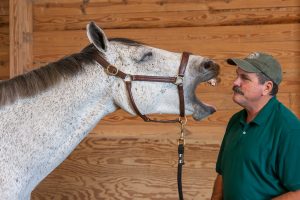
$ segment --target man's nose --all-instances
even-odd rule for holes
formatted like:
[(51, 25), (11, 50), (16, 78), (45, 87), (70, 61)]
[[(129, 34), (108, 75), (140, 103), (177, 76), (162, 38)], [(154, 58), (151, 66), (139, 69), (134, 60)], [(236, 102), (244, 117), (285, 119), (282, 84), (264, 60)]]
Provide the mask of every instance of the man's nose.
[(233, 83), (234, 86), (240, 86), (240, 79), (238, 78), (236, 78)]

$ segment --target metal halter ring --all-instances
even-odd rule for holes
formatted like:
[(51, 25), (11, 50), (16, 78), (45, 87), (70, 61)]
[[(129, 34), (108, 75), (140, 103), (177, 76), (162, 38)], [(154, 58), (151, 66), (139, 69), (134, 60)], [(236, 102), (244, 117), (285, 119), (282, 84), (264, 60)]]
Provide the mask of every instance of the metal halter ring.
[(178, 85), (179, 85), (183, 84), (184, 78), (183, 76), (179, 75), (177, 75), (176, 78), (175, 83), (173, 84)]
[[(184, 127), (187, 124), (187, 117), (185, 115), (184, 118), (183, 117), (180, 117), (178, 118), (179, 123), (181, 124), (182, 127)], [(184, 120), (183, 120), (184, 119)]]
[(106, 68), (107, 75), (108, 74), (113, 76), (117, 75), (118, 71), (119, 72), (118, 68), (116, 68), (116, 67), (112, 65), (108, 65)]

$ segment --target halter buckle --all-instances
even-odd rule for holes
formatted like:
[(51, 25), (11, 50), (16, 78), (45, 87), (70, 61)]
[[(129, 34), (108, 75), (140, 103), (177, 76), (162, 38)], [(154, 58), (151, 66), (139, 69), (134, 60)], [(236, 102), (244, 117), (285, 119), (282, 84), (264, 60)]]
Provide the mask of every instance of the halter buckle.
[(118, 71), (119, 72), (118, 68), (116, 68), (116, 67), (112, 65), (108, 65), (106, 68), (107, 75), (108, 74), (113, 76), (117, 75)]
[(180, 75), (178, 75), (177, 74), (176, 79), (174, 84), (176, 85), (180, 85), (183, 84), (184, 77)]

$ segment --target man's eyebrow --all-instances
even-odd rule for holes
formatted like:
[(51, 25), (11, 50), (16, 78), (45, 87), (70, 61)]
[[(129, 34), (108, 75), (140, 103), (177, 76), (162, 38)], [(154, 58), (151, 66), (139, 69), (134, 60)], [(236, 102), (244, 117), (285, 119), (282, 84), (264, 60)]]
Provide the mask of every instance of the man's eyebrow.
[(239, 74), (237, 69), (236, 72), (237, 75), (243, 77), (241, 78), (245, 78), (249, 79), (251, 78), (247, 75), (249, 74), (240, 73)]

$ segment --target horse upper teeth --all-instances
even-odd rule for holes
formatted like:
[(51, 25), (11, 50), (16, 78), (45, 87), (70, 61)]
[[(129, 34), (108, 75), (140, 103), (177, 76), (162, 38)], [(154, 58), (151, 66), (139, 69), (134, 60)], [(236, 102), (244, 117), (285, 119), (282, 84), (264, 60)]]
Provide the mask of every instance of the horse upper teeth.
[(216, 86), (217, 82), (218, 81), (214, 78), (207, 81), (207, 83), (208, 83), (212, 86)]

